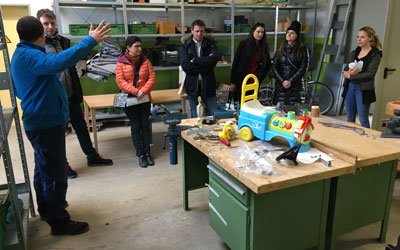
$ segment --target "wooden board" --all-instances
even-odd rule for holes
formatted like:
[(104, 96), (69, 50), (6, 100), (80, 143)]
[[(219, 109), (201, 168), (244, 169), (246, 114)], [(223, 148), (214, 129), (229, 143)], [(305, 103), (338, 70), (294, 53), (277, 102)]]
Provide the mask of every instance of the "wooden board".
[[(164, 90), (155, 90), (151, 91), (151, 95), (152, 103), (155, 104), (160, 104), (174, 102), (178, 102), (184, 100), (186, 97), (186, 95), (182, 96), (178, 94), (178, 89), (166, 89)], [(113, 107), (113, 102), (115, 95), (116, 94), (106, 94), (102, 95), (97, 95), (85, 96), (83, 97), (89, 108), (99, 109), (104, 108), (108, 108)]]
[[(317, 162), (310, 164), (304, 164), (300, 163), (297, 167), (293, 164), (289, 164), (285, 161), (278, 163), (273, 159), (267, 160), (276, 170), (276, 174), (270, 176), (248, 173), (242, 171), (235, 167), (235, 162), (240, 152), (244, 149), (245, 145), (254, 148), (258, 145), (260, 145), (260, 141), (245, 142), (240, 139), (231, 141), (232, 147), (228, 147), (222, 144), (203, 140), (197, 140), (193, 139), (193, 135), (187, 135), (188, 131), (182, 131), (182, 138), (191, 144), (213, 161), (223, 168), (233, 176), (239, 180), (254, 192), (258, 194), (286, 188), (325, 179), (331, 178), (337, 176), (354, 173), (355, 169), (353, 164), (343, 160), (333, 155), (332, 167), (328, 167), (321, 162)], [(188, 119), (182, 121), (182, 125), (192, 125), (197, 123), (197, 119)]]
[[(356, 134), (352, 129), (347, 129), (327, 127), (319, 123), (319, 121), (326, 122), (334, 121), (339, 122), (344, 122), (328, 117), (324, 117), (322, 116), (317, 118), (313, 118), (313, 123), (315, 128), (311, 136), (313, 141), (346, 155), (352, 155), (355, 159), (356, 167), (362, 167), (383, 162), (399, 159), (400, 157), (400, 139), (382, 138), (380, 136), (381, 132), (369, 129), (365, 129), (365, 135)], [(359, 125), (352, 123), (348, 123), (349, 126), (359, 126)]]

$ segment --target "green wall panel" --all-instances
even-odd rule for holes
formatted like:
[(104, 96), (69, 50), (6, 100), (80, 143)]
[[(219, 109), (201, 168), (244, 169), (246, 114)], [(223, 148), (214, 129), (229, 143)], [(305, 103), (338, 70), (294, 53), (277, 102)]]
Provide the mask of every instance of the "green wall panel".
[(108, 80), (103, 82), (99, 82), (92, 79), (88, 77), (85, 76), (80, 78), (81, 80), (81, 84), (83, 92), (83, 95), (95, 95), (102, 94), (115, 93), (119, 92), (119, 90), (115, 83), (115, 77), (113, 76), (108, 78)]

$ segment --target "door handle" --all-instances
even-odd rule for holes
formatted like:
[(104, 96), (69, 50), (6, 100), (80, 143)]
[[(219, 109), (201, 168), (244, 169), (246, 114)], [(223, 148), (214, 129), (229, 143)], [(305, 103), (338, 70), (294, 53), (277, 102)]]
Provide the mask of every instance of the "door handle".
[(384, 70), (384, 77), (382, 78), (386, 79), (388, 75), (388, 72), (392, 72), (396, 71), (396, 69), (390, 68), (385, 67)]

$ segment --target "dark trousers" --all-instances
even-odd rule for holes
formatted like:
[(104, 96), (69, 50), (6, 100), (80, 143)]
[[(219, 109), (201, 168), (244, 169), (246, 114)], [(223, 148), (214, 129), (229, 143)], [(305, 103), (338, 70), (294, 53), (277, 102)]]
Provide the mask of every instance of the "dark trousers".
[(26, 131), (26, 134), (34, 150), (34, 158), (35, 162), (34, 175), (34, 185), (39, 213), (49, 219), (47, 221), (50, 226), (58, 225), (57, 224), (70, 218), (69, 213), (65, 210), (64, 205), (66, 198), (66, 193), (68, 184), (65, 169), (65, 160), (66, 156), (65, 142), (64, 125), (61, 125), (43, 130), (30, 131)]
[(82, 150), (86, 155), (89, 161), (95, 159), (97, 155), (97, 153), (93, 145), (89, 134), (87, 125), (85, 120), (84, 119), (81, 107), (79, 102), (74, 100), (70, 100), (69, 102), (70, 122), (72, 126), (76, 133), (80, 146)]
[(150, 119), (149, 121), (150, 113), (150, 102), (144, 103), (128, 107), (124, 109), (127, 116), (130, 122), (131, 130), (132, 141), (136, 151), (136, 155), (139, 156), (145, 154), (150, 154)]

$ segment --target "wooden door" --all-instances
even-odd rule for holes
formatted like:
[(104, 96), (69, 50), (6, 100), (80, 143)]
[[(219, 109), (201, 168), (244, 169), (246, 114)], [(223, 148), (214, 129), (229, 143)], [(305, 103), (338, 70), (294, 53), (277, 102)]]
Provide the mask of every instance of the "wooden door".
[[(372, 123), (372, 128), (377, 129), (381, 129), (382, 118), (388, 117), (385, 113), (386, 102), (396, 100), (400, 100), (400, 59), (398, 49), (400, 42), (400, 30), (398, 26), (400, 22), (400, 1), (396, 0), (391, 0), (389, 1), (385, 33), (385, 37), (383, 47), (383, 56), (378, 74), (376, 76), (377, 82), (376, 88), (377, 100), (375, 107)], [(384, 70), (385, 68), (397, 70), (388, 73), (386, 79), (384, 79)]]

